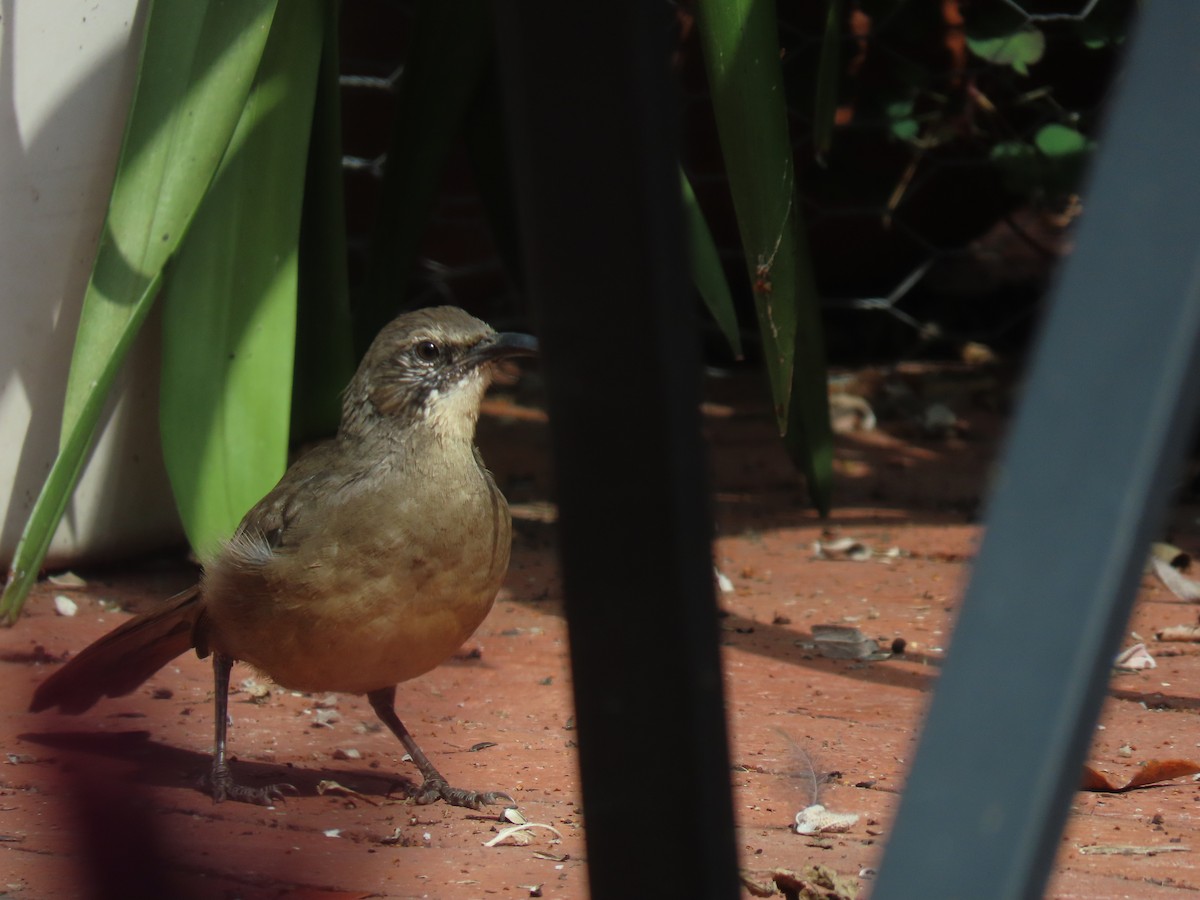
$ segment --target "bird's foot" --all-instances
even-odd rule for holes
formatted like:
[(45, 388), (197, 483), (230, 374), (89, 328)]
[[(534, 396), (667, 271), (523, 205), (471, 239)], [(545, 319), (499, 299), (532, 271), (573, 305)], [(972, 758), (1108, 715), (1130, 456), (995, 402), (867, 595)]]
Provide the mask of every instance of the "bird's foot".
[(299, 793), (293, 785), (286, 783), (271, 784), (260, 787), (252, 787), (236, 783), (228, 767), (213, 767), (209, 785), (214, 803), (231, 800), (263, 806), (272, 807), (278, 802), (286, 802), (285, 791), (289, 791), (294, 794)]
[(481, 792), (452, 787), (441, 776), (427, 778), (416, 791), (414, 798), (417, 804), (423, 805), (442, 800), (453, 806), (482, 810), (485, 806), (502, 803), (515, 806), (515, 801), (505, 792)]

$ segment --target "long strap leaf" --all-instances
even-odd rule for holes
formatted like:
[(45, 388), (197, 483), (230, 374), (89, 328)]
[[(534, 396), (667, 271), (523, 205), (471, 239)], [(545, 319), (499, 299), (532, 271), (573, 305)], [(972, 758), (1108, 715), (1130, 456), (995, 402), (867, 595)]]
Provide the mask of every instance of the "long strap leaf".
[(226, 149), (257, 68), (275, 8), (276, 0), (155, 0), (147, 22), (139, 74), (104, 229), (84, 301), (68, 382), (59, 452), (19, 541), (0, 603), (0, 620), (9, 625), (17, 619), (79, 476), (110, 386), (156, 294), (164, 265), (177, 248)]
[(298, 249), (305, 169), (323, 28), (322, 0), (289, 0), (278, 7), (254, 83), (222, 164), (164, 281), (164, 342), (160, 420), (164, 457), (183, 524), (193, 548), (202, 555), (230, 536), (245, 512), (273, 486), (286, 468), (296, 323)]
[(697, 25), (702, 42), (720, 140), (752, 287), (779, 429), (795, 461), (805, 472), (811, 497), (822, 514), (829, 510), (832, 475), (831, 436), (818, 300), (800, 229), (792, 151), (788, 133), (774, 4), (765, 0), (701, 0)]
[(740, 360), (743, 352), (733, 299), (716, 244), (690, 182), (685, 173), (681, 173), (681, 192), (689, 240), (690, 261), (693, 280), (699, 294), (729, 344), (734, 356)]

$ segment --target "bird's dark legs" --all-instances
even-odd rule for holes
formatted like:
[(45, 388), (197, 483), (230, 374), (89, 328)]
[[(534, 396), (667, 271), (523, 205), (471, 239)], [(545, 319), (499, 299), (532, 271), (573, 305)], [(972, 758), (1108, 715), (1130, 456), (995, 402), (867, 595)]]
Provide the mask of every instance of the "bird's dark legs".
[(503, 802), (513, 803), (512, 797), (502, 792), (480, 792), (451, 787), (425, 755), (396, 714), (394, 708), (395, 686), (369, 692), (367, 697), (378, 717), (399, 739), (418, 768), (424, 780), (418, 789), (415, 798), (418, 804), (432, 803), (440, 799), (452, 805), (481, 810), (485, 805)]
[(228, 799), (268, 806), (284, 799), (283, 789), (296, 790), (291, 784), (274, 784), (256, 788), (240, 785), (234, 781), (226, 759), (226, 745), (228, 718), (228, 699), (229, 681), (233, 659), (215, 651), (213, 655), (215, 736), (210, 785), (214, 803)]

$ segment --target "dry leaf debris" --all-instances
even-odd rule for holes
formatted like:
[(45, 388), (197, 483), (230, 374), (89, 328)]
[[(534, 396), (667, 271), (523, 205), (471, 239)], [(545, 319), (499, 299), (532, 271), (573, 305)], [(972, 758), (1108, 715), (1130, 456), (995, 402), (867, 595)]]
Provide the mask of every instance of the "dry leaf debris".
[(1117, 657), (1114, 663), (1115, 668), (1122, 671), (1138, 671), (1157, 668), (1157, 662), (1147, 649), (1144, 643), (1139, 642), (1122, 651)]
[(789, 869), (777, 868), (765, 873), (756, 875), (743, 871), (740, 876), (743, 885), (751, 895), (758, 897), (771, 897), (781, 893), (788, 900), (857, 900), (860, 885), (853, 877), (844, 875), (829, 867), (820, 864), (807, 866), (799, 873)]
[(1178, 598), (1190, 602), (1200, 601), (1200, 583), (1185, 576), (1178, 568), (1157, 555), (1152, 555), (1150, 559), (1151, 569), (1168, 589)]
[(1190, 760), (1180, 759), (1166, 759), (1164, 760), (1150, 760), (1144, 763), (1133, 776), (1124, 785), (1116, 785), (1106, 776), (1090, 766), (1085, 765), (1081, 789), (1094, 792), (1121, 793), (1154, 784), (1200, 773), (1200, 765)]
[(497, 835), (488, 841), (484, 842), (483, 847), (493, 847), (503, 845), (511, 845), (522, 846), (527, 845), (535, 839), (531, 829), (546, 829), (553, 833), (556, 838), (561, 840), (563, 836), (557, 829), (550, 825), (541, 823), (526, 823), (510, 826), (499, 831)]
[(858, 821), (860, 815), (851, 813), (836, 813), (829, 810), (821, 804), (813, 804), (800, 811), (795, 818), (794, 830), (799, 835), (809, 835), (827, 833), (844, 833), (849, 831)]

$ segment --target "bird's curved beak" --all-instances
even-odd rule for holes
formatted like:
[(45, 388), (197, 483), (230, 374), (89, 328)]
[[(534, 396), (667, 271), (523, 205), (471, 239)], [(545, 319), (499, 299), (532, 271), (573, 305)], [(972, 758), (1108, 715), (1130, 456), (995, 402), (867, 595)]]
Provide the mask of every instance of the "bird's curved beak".
[(485, 339), (470, 350), (469, 360), (477, 365), (501, 359), (536, 355), (539, 349), (537, 339), (527, 334), (503, 332)]

